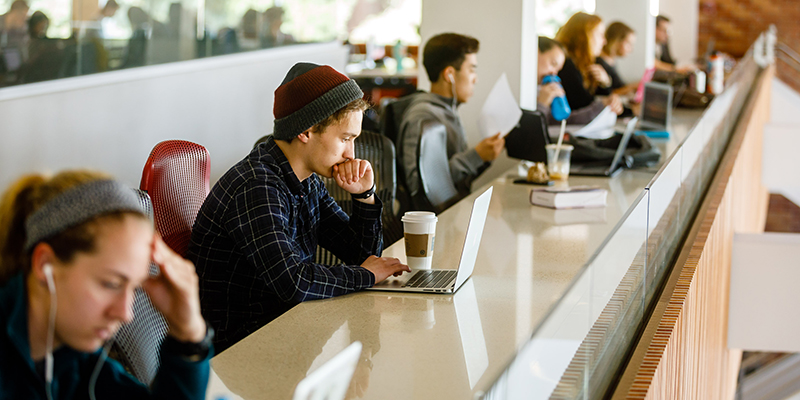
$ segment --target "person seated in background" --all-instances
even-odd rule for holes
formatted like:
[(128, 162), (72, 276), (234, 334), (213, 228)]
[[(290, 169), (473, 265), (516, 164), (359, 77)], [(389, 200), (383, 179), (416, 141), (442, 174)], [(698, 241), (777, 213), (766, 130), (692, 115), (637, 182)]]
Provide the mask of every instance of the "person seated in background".
[(607, 88), (602, 88), (598, 89), (597, 93), (607, 95), (613, 93), (622, 96), (628, 95), (635, 91), (638, 86), (638, 82), (627, 85), (619, 75), (616, 69), (616, 58), (623, 58), (632, 52), (636, 38), (635, 33), (632, 28), (621, 22), (612, 22), (605, 31), (605, 37), (606, 43), (596, 61), (606, 72), (611, 80), (611, 85)]
[[(574, 110), (579, 110), (589, 107), (597, 113), (586, 112), (581, 116), (585, 120), (592, 121), (606, 106), (618, 115), (625, 111), (617, 94), (603, 97), (595, 96), (598, 87), (606, 87), (611, 85), (611, 80), (602, 67), (594, 63), (605, 43), (605, 27), (599, 16), (579, 12), (572, 16), (556, 33), (556, 40), (561, 43), (566, 51), (566, 59), (562, 68), (557, 72), (559, 77), (570, 107)], [(604, 107), (594, 104), (599, 101)]]
[(264, 23), (263, 34), (261, 38), (261, 47), (265, 48), (272, 47), (276, 47), (286, 45), (290, 45), (296, 43), (295, 38), (290, 34), (284, 33), (282, 30), (283, 20), (285, 11), (282, 7), (274, 6), (267, 9), (264, 13)]
[(250, 8), (245, 13), (242, 18), (238, 31), (238, 42), (241, 49), (248, 50), (255, 50), (261, 47), (259, 36), (259, 12), (254, 9)]
[(656, 28), (655, 39), (656, 43), (655, 54), (655, 69), (669, 72), (688, 73), (696, 69), (694, 66), (676, 67), (677, 61), (671, 56), (669, 45), (669, 39), (671, 35), (671, 22), (669, 18), (662, 15), (656, 16)]
[[(196, 263), (200, 279), (201, 304), (205, 316), (217, 331), (216, 347), (222, 351), (301, 302), (346, 294), (372, 286), (392, 275), (398, 275), (410, 269), (395, 258), (378, 258), (382, 251), (381, 201), (375, 196), (374, 172), (369, 162), (355, 158), (353, 141), (360, 135), (362, 115), (367, 105), (357, 84), (331, 67), (299, 62), (293, 66), (275, 92), (273, 134), (219, 179), (200, 209), (192, 233), (188, 256)], [(348, 216), (332, 198), (318, 175), (331, 178), (354, 198), (352, 215)], [(330, 251), (344, 263), (335, 265), (319, 265), (312, 260), (318, 245)]]
[(26, 22), (28, 18), (29, 6), (25, 0), (14, 0), (11, 4), (8, 11), (4, 14), (0, 15), (0, 43), (5, 47), (14, 47), (20, 49), (23, 47), (27, 39), (27, 29)]
[[(19, 399), (125, 398), (130, 399), (204, 399), (210, 371), (212, 331), (203, 320), (200, 310), (196, 272), (193, 265), (170, 250), (155, 232), (132, 190), (102, 174), (86, 171), (66, 171), (53, 176), (31, 175), (21, 178), (6, 191), (0, 203), (0, 399)], [(152, 303), (164, 316), (170, 330), (161, 348), (160, 365), (152, 387), (148, 387), (127, 373), (117, 361), (106, 360), (108, 345), (98, 351), (115, 333), (122, 323), (131, 322), (134, 291), (140, 284), (148, 294)], [(160, 275), (149, 275), (151, 259), (159, 267)]]
[(49, 24), (49, 19), (42, 11), (35, 11), (28, 20), (29, 32), (28, 53), (28, 61), (22, 65), (18, 73), (18, 82), (23, 83), (31, 83), (60, 78), (61, 72), (64, 57), (64, 50), (60, 48), (63, 44), (56, 40), (47, 37), (47, 31)]
[[(550, 75), (557, 75), (562, 68), (565, 62), (565, 51), (562, 45), (558, 42), (554, 40), (543, 36), (539, 36), (538, 41), (538, 86), (537, 109), (543, 113), (549, 124), (560, 124), (551, 114), (551, 104), (555, 98), (566, 95), (562, 86), (555, 82), (542, 85), (544, 77)], [(583, 125), (587, 124), (603, 110), (606, 106), (601, 100), (596, 100), (587, 106), (580, 109), (573, 109), (570, 115), (567, 119), (567, 124), (576, 125)]]
[[(595, 15), (580, 12), (573, 15), (558, 31), (555, 39), (562, 44), (566, 50), (566, 59), (563, 67), (558, 73), (570, 107), (577, 110), (589, 106), (597, 100), (596, 93), (599, 88), (608, 88), (611, 84), (611, 79), (602, 67), (596, 63), (596, 59), (600, 54), (605, 41), (605, 27), (600, 17)], [(617, 95), (612, 94), (599, 100), (619, 116), (624, 110), (622, 103)]]
[[(470, 194), (472, 181), (482, 173), (501, 152), (505, 142), (500, 133), (482, 140), (473, 148), (467, 144), (466, 135), (457, 110), (458, 105), (469, 101), (473, 94), (477, 78), (477, 53), (479, 49), (479, 41), (471, 37), (454, 33), (443, 33), (430, 38), (423, 49), (423, 64), (431, 84), (430, 92), (419, 92), (406, 99), (409, 103), (403, 114), (395, 117), (400, 121), (397, 141), (398, 163), (410, 196), (414, 199), (422, 189), (422, 185), (419, 171), (417, 150), (421, 138), (423, 124), (430, 121), (439, 122), (445, 126), (447, 133), (446, 149), (452, 181), (458, 192), (457, 200)], [(415, 209), (421, 209), (424, 205), (414, 204)]]
[(656, 30), (655, 39), (656, 43), (655, 56), (655, 67), (663, 70), (674, 71), (676, 62), (672, 57), (669, 48), (669, 41), (671, 20), (667, 17), (659, 14), (656, 18)]

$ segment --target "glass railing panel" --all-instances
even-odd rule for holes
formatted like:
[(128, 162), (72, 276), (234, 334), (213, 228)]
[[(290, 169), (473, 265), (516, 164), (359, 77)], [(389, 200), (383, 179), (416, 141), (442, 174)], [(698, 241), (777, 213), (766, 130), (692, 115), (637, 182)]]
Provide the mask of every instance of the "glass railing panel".
[(559, 396), (578, 397), (585, 391), (607, 386), (611, 376), (606, 371), (616, 369), (623, 362), (627, 341), (618, 339), (631, 336), (630, 328), (643, 318), (644, 306), (642, 302), (647, 228), (647, 192), (643, 191), (597, 252), (593, 256), (530, 340), (525, 344), (509, 367), (485, 395), (484, 399), (547, 399), (556, 391)]
[(682, 221), (688, 217), (681, 212), (684, 200), (682, 182), (682, 160), (684, 156), (683, 147), (680, 147), (675, 153), (668, 163), (663, 166), (653, 181), (648, 185), (649, 199), (648, 219), (650, 222), (648, 228), (648, 253), (646, 275), (646, 302), (649, 304), (668, 271), (672, 256), (675, 252), (680, 240), (683, 226)]
[(729, 78), (724, 92), (715, 98), (684, 139), (670, 153), (644, 192), (553, 308), (505, 371), (484, 395), (485, 399), (576, 398), (603, 398), (613, 389), (614, 381), (623, 367), (649, 312), (685, 237), (703, 198), (760, 71), (753, 60), (751, 51), (737, 66)]

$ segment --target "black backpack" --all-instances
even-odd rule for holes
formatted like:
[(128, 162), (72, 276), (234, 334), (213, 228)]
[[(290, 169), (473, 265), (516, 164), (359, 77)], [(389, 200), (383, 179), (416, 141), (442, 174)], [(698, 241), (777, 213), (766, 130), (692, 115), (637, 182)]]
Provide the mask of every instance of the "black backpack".
[[(604, 139), (593, 139), (571, 136), (566, 142), (574, 147), (571, 157), (571, 163), (595, 163), (606, 162), (611, 163), (622, 138), (622, 134), (615, 134), (614, 136)], [(655, 165), (660, 160), (661, 154), (660, 150), (656, 147), (654, 147), (650, 139), (643, 135), (632, 135), (625, 151), (625, 158), (630, 158), (633, 164), (628, 167), (637, 168)]]

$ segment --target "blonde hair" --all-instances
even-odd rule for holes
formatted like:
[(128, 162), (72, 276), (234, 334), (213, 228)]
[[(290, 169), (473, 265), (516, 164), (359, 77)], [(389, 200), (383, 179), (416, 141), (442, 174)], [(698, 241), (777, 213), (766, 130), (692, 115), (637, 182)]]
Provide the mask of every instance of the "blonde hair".
[(609, 55), (614, 56), (611, 51), (615, 43), (622, 41), (626, 38), (631, 34), (634, 34), (634, 30), (627, 25), (621, 22), (617, 21), (610, 24), (606, 29), (605, 33), (606, 43), (603, 48), (604, 52)]
[(584, 80), (584, 87), (593, 92), (597, 84), (589, 73), (589, 67), (595, 63), (595, 57), (591, 53), (591, 32), (603, 21), (599, 16), (582, 12), (578, 12), (571, 17), (557, 32), (555, 39), (563, 45), (567, 51), (567, 55), (569, 56), (580, 72)]
[[(29, 273), (31, 252), (24, 252), (26, 237), (25, 223), (28, 217), (50, 200), (71, 188), (97, 180), (111, 179), (107, 174), (85, 170), (73, 170), (62, 172), (50, 177), (39, 174), (26, 175), (19, 179), (9, 187), (0, 199), (0, 284), (19, 272)], [(126, 214), (141, 215), (129, 212), (117, 212), (100, 216), (68, 229), (46, 240), (58, 258), (65, 262), (70, 262), (77, 252), (90, 252), (94, 250), (97, 227), (101, 220), (120, 219)]]

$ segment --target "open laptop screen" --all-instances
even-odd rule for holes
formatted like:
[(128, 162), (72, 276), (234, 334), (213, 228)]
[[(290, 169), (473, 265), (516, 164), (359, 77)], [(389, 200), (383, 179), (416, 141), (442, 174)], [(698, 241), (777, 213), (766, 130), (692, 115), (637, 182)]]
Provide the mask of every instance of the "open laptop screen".
[(647, 84), (645, 87), (645, 93), (641, 121), (654, 125), (667, 126), (669, 114), (670, 104), (671, 90), (660, 85)]

